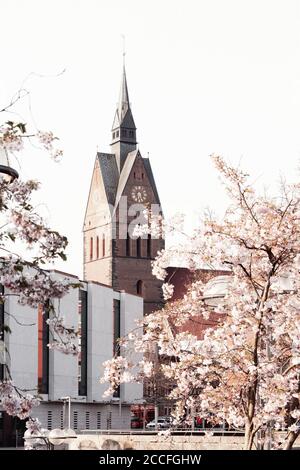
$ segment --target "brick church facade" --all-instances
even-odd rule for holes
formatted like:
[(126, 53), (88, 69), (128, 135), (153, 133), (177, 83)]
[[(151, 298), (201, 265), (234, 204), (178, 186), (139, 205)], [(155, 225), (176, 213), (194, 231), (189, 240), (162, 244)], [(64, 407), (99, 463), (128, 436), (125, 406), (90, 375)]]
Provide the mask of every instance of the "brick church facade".
[(146, 235), (138, 237), (133, 233), (135, 225), (139, 223), (143, 224), (143, 210), (148, 209), (160, 210), (160, 201), (150, 163), (149, 158), (143, 158), (137, 147), (136, 128), (129, 100), (125, 66), (123, 72), (119, 100), (112, 127), (111, 153), (98, 152), (96, 156), (88, 199), (83, 228), (84, 242), (84, 280), (95, 281), (110, 286), (115, 290), (142, 296), (144, 300), (144, 312), (148, 313), (162, 306), (163, 302), (161, 288), (161, 282), (152, 275), (151, 263), (159, 250), (164, 249), (164, 240)]

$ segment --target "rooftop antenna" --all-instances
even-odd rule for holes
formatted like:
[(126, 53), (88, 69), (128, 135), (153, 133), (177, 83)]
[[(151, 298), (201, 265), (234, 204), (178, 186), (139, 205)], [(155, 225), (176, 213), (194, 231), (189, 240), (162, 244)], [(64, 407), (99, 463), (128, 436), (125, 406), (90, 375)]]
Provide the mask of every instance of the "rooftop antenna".
[(123, 46), (123, 67), (125, 67), (125, 63), (126, 47), (126, 39), (124, 34), (120, 35), (122, 36)]

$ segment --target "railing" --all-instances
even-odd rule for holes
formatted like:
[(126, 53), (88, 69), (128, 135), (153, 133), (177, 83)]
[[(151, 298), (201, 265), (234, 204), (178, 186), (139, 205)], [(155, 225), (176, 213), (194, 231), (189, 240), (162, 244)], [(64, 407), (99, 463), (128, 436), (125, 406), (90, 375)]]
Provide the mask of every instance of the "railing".
[[(84, 434), (109, 435), (156, 435), (163, 431), (169, 431), (169, 429), (148, 430), (146, 429), (122, 429), (118, 430), (114, 429), (94, 429), (96, 430), (89, 429), (77, 430), (77, 435)], [(170, 429), (170, 435), (194, 435), (198, 436), (205, 435), (208, 433), (210, 433), (215, 436), (220, 436), (224, 435), (231, 436), (235, 435), (238, 436), (243, 436), (245, 431), (237, 430), (226, 430), (222, 428), (195, 428), (194, 430), (189, 428), (182, 429)]]

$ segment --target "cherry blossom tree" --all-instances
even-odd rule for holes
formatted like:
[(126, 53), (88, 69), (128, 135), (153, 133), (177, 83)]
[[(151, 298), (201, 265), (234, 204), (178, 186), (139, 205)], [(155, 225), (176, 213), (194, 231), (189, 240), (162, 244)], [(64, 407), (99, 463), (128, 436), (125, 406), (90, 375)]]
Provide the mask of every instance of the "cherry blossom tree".
[[(7, 106), (3, 107), (0, 111), (3, 122), (0, 126), (0, 146), (1, 166), (0, 193), (0, 284), (1, 288), (0, 299), (5, 316), (11, 315), (16, 322), (21, 323), (13, 313), (5, 310), (6, 299), (10, 296), (17, 296), (20, 304), (29, 306), (37, 309), (41, 305), (46, 305), (49, 312), (48, 324), (52, 339), (49, 346), (68, 354), (77, 354), (77, 332), (71, 327), (67, 327), (62, 316), (55, 310), (53, 300), (62, 298), (70, 288), (78, 286), (67, 281), (58, 281), (53, 278), (50, 271), (45, 269), (58, 258), (66, 260), (65, 249), (68, 243), (66, 237), (62, 236), (56, 231), (51, 229), (33, 205), (31, 199), (33, 192), (38, 189), (39, 183), (35, 181), (22, 181), (16, 177), (17, 173), (10, 168), (11, 161), (17, 161), (18, 157), (26, 147), (32, 145), (43, 148), (47, 152), (56, 160), (62, 156), (62, 151), (56, 148), (55, 144), (57, 139), (52, 132), (39, 130), (22, 122), (10, 120), (14, 106), (29, 94), (26, 89), (21, 89)], [(9, 414), (24, 419), (28, 417), (33, 407), (39, 404), (39, 398), (36, 390), (21, 390), (13, 382), (8, 365), (3, 363), (4, 376), (0, 382), (0, 403), (3, 409)], [(2, 347), (5, 351), (4, 334), (9, 334), (10, 330), (5, 323), (1, 325), (0, 338)]]
[[(199, 410), (199, 415), (215, 424), (225, 420), (231, 428), (243, 430), (245, 435), (244, 448), (250, 450), (258, 444), (263, 448), (291, 449), (300, 433), (300, 187), (299, 183), (291, 185), (282, 184), (277, 197), (257, 194), (245, 173), (227, 164), (218, 156), (214, 156), (213, 160), (222, 178), (231, 203), (221, 221), (211, 214), (206, 214), (201, 226), (196, 228), (193, 234), (177, 245), (158, 253), (152, 272), (163, 281), (166, 277), (166, 268), (174, 257), (195, 272), (203, 266), (214, 269), (227, 268), (230, 272), (222, 298), (212, 303), (205, 294), (207, 285), (196, 277), (184, 298), (176, 302), (169, 301), (164, 308), (145, 317), (138, 330), (123, 340), (123, 349), (133, 348), (146, 356), (149, 349), (156, 345), (162, 360), (161, 368), (167, 380), (173, 381), (174, 387), (169, 397), (176, 402), (175, 419), (177, 423), (191, 415), (190, 410)], [(150, 362), (131, 363), (128, 358), (114, 358), (106, 363), (105, 378), (113, 387), (124, 380), (138, 380), (152, 375), (154, 368)], [(162, 226), (161, 220), (152, 220), (141, 229), (148, 231)], [(174, 287), (167, 283), (164, 287), (165, 298), (171, 298)], [(196, 325), (203, 325), (209, 320), (215, 325), (202, 328), (202, 334), (196, 334)]]

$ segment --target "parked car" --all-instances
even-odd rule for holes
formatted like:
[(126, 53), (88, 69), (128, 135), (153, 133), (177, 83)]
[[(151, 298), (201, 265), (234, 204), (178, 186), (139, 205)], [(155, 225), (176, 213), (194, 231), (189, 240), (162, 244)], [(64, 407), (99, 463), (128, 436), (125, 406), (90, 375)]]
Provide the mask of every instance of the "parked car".
[(135, 416), (131, 418), (131, 428), (134, 429), (139, 429), (143, 428), (143, 421), (137, 416)]
[(172, 421), (170, 417), (166, 416), (167, 417), (158, 417), (157, 422), (157, 428), (156, 425), (155, 420), (153, 420), (146, 425), (146, 429), (150, 430), (161, 429), (167, 429), (171, 427)]

